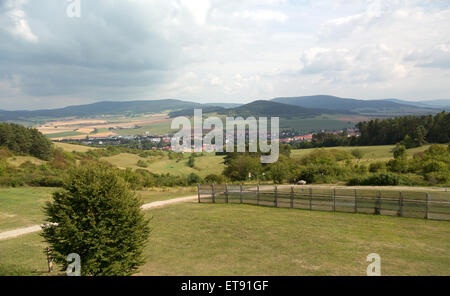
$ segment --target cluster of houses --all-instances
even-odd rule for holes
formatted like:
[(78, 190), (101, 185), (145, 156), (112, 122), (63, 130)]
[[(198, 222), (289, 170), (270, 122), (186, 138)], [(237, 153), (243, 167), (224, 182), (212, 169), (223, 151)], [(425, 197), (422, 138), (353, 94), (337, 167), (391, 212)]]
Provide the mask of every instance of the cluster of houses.
[[(98, 145), (117, 144), (121, 144), (122, 140), (128, 141), (132, 141), (134, 140), (139, 141), (146, 140), (151, 142), (156, 145), (151, 150), (163, 150), (168, 151), (172, 150), (171, 144), (172, 136), (168, 134), (159, 136), (152, 135), (148, 132), (140, 136), (133, 135), (121, 136), (117, 135), (113, 135), (103, 138), (87, 138), (82, 141), (81, 140), (81, 144), (88, 145)], [(312, 142), (313, 137), (314, 133), (308, 133), (310, 134), (294, 136), (279, 139), (280, 143)], [(203, 144), (202, 151), (215, 151), (215, 144)], [(359, 136), (359, 133), (357, 129), (346, 129), (345, 132), (347, 132), (348, 137), (355, 136)], [(336, 134), (342, 134), (344, 130), (337, 130), (333, 131), (327, 131), (327, 133)], [(199, 137), (194, 135), (191, 140), (194, 140)], [(227, 139), (224, 139), (224, 144), (227, 144)]]

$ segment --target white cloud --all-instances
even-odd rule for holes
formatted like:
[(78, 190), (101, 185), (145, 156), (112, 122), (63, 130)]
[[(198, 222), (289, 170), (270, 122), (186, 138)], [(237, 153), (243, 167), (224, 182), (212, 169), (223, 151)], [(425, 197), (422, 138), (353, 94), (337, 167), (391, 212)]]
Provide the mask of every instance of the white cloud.
[(24, 5), (28, 2), (23, 0), (16, 1), (8, 0), (3, 3), (5, 11), (3, 12), (5, 18), (0, 23), (9, 33), (15, 36), (30, 42), (37, 42), (38, 38), (32, 31), (29, 25), (26, 14), (22, 7)]
[(233, 13), (233, 16), (239, 18), (246, 19), (254, 21), (268, 21), (285, 22), (288, 20), (288, 16), (284, 13), (278, 11), (270, 10), (256, 10), (252, 11), (246, 10), (245, 11)]

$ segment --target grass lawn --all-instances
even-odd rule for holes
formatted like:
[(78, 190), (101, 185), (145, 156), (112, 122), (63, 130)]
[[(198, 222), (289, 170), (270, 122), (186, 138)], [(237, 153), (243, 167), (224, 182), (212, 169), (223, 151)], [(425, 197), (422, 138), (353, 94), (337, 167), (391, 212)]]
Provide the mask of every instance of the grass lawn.
[[(284, 209), (231, 204), (207, 204), (183, 203), (147, 211), (148, 217), (152, 216), (152, 232), (145, 253), (148, 262), (141, 268), (139, 275), (365, 275), (367, 265), (366, 256), (371, 253), (378, 253), (381, 257), (381, 269), (383, 275), (450, 275), (450, 222), (356, 214), (334, 213)], [(15, 239), (0, 241), (0, 265), (13, 271), (18, 270), (26, 274), (45, 274), (46, 266), (46, 258), (42, 251), (45, 246), (38, 234), (31, 234)]]
[(369, 253), (380, 253), (382, 264), (382, 275), (450, 275), (450, 226), (448, 222), (357, 214), (334, 213), (261, 207), (245, 205), (215, 204), (179, 204), (172, 206), (153, 210), (148, 213), (153, 216), (153, 231), (147, 250), (148, 262), (142, 269), (142, 275), (365, 275), (367, 266), (366, 257)]
[(51, 196), (55, 189), (51, 188), (22, 187), (20, 188), (0, 188), (0, 231), (4, 231), (35, 225), (44, 222), (44, 214), (42, 208), (46, 202), (50, 200)]
[[(58, 188), (23, 187), (18, 188), (0, 188), (0, 232), (21, 228), (43, 223), (46, 219), (43, 211), (43, 207), (47, 201), (51, 200), (52, 193)], [(173, 198), (193, 195), (197, 194), (196, 187), (177, 187), (173, 188), (154, 188), (141, 191), (137, 191), (137, 195), (142, 199), (143, 203), (165, 200)]]

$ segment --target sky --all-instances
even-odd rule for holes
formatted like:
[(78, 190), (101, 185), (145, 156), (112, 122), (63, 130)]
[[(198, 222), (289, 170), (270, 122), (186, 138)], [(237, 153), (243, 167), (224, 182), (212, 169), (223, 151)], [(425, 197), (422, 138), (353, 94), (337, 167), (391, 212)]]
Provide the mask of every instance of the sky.
[(255, 100), (286, 96), (298, 96), (323, 94), (362, 99), (398, 98), (412, 100), (450, 99), (450, 1), (381, 0), (161, 0), (0, 0), (0, 109), (13, 110), (55, 108), (101, 101), (117, 101), (176, 98), (204, 103), (215, 102), (246, 103)]

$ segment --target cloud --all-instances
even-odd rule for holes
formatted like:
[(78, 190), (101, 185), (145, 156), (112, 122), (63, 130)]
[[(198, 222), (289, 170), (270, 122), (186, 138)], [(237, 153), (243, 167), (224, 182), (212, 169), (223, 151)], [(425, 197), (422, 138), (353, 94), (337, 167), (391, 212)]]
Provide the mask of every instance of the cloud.
[(411, 51), (405, 58), (405, 61), (413, 62), (419, 67), (429, 68), (446, 69), (450, 69), (450, 43), (443, 43), (430, 48)]
[(59, 0), (0, 0), (0, 108), (21, 109), (108, 100), (163, 98), (173, 97), (204, 102), (221, 101), (247, 102), (251, 100), (278, 96), (327, 93), (349, 97), (396, 96), (419, 99), (425, 93), (431, 97), (447, 95), (450, 90), (448, 84), (449, 70), (450, 2), (444, 1), (394, 0), (390, 1), (342, 0), (291, 1), (283, 0), (248, 0), (238, 1), (216, 0), (175, 0), (165, 1), (147, 0), (95, 1), (81, 0), (81, 18), (69, 18), (66, 14), (68, 2)]
[(245, 11), (233, 13), (233, 17), (234, 17), (251, 20), (254, 21), (268, 21), (285, 22), (288, 20), (288, 16), (285, 14), (281, 12), (272, 10), (257, 10), (253, 11), (245, 10)]
[(0, 3), (0, 13), (1, 19), (0, 24), (3, 29), (8, 32), (14, 37), (20, 38), (29, 42), (37, 42), (38, 38), (32, 31), (29, 25), (26, 14), (22, 7), (28, 2), (23, 0), (19, 1), (8, 0)]

